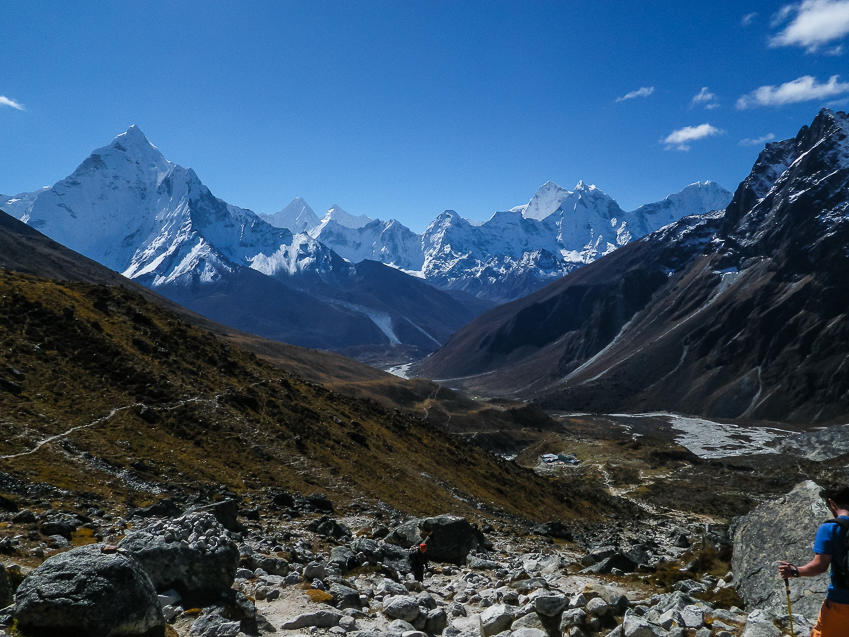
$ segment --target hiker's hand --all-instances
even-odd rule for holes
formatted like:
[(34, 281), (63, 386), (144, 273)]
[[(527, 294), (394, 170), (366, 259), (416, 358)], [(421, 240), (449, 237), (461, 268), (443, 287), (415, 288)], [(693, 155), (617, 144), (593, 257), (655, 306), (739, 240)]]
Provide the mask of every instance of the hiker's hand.
[(779, 564), (779, 574), (782, 579), (787, 579), (793, 577), (799, 577), (799, 573), (797, 568), (789, 563), (788, 562), (780, 561)]

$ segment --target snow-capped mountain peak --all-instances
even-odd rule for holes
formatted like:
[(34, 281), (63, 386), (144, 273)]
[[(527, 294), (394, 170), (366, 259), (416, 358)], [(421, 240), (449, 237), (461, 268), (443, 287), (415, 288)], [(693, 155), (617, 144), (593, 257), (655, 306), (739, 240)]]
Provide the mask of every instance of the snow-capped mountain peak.
[(304, 233), (309, 233), (320, 224), (320, 220), (312, 209), (302, 197), (296, 197), (283, 209), (271, 215), (260, 214), (259, 216), (272, 225), (279, 228), (288, 228), (293, 234)]
[(363, 215), (353, 216), (348, 213), (337, 205), (333, 205), (327, 212), (321, 221), (324, 225), (332, 220), (342, 226), (350, 228), (360, 228), (366, 225), (372, 221), (370, 217)]
[(563, 201), (573, 193), (563, 188), (551, 181), (548, 181), (540, 186), (528, 204), (514, 208), (513, 210), (521, 213), (524, 218), (542, 220), (554, 213), (560, 206)]

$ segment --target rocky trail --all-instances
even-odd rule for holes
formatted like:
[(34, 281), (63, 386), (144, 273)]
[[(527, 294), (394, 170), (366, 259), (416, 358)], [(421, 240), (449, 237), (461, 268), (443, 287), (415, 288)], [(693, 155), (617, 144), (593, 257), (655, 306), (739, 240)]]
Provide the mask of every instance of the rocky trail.
[[(49, 509), (0, 514), (5, 568), (0, 583), (0, 595), (9, 606), (0, 613), (9, 635), (152, 635), (219, 637), (302, 634), (365, 637), (495, 637), (777, 637), (785, 633), (787, 618), (776, 605), (748, 609), (733, 590), (752, 584), (742, 561), (732, 574), (720, 555), (730, 553), (732, 540), (727, 528), (695, 521), (682, 525), (664, 516), (603, 525), (568, 527), (557, 522), (533, 526), (476, 524), (452, 515), (414, 519), (384, 506), (357, 501), (338, 513), (323, 496), (300, 496), (279, 491), (242, 509), (230, 492), (217, 502), (185, 511), (171, 499), (117, 516), (100, 509), (83, 513)], [(410, 572), (409, 549), (426, 539), (430, 564), (421, 583)], [(806, 636), (812, 618), (794, 614), (795, 635)], [(35, 569), (31, 558), (47, 559)]]

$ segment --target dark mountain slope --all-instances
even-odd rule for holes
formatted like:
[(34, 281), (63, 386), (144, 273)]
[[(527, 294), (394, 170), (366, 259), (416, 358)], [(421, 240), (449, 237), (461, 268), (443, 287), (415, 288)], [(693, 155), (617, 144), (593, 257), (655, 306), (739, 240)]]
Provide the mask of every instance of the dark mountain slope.
[(432, 378), (452, 378), (450, 384), (478, 392), (532, 397), (542, 406), (559, 409), (598, 411), (668, 410), (716, 417), (821, 422), (839, 421), (849, 415), (849, 374), (844, 363), (849, 346), (849, 262), (849, 227), (845, 224), (849, 210), (849, 121), (846, 114), (824, 110), (796, 138), (768, 145), (724, 212), (686, 219), (609, 255), (530, 297), (488, 313), (457, 333), (448, 345), (423, 363), (417, 372)]
[(0, 447), (0, 489), (13, 496), (36, 485), (51, 497), (142, 504), (169, 493), (201, 494), (222, 484), (248, 499), (265, 487), (308, 493), (324, 490), (333, 498), (378, 500), (413, 514), (449, 510), (471, 514), (479, 507), (535, 519), (591, 513), (588, 500), (573, 490), (565, 495), (559, 486), (409, 416), (383, 408), (373, 401), (347, 397), (283, 372), (189, 324), (123, 288), (47, 280), (0, 269), (0, 342), (3, 346), (0, 368), (0, 426), (5, 432)]

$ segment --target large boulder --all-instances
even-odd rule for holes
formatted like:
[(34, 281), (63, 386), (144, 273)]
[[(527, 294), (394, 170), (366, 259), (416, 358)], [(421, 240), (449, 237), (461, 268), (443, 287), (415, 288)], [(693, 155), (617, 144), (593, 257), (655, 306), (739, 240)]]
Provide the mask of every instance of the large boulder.
[(392, 530), (385, 538), (385, 542), (407, 548), (422, 542), (422, 538), (419, 529), (420, 520), (414, 519), (402, 524)]
[[(732, 567), (738, 592), (745, 601), (748, 610), (763, 609), (779, 614), (786, 611), (786, 595), (783, 581), (778, 578), (777, 563), (782, 560), (798, 565), (806, 564), (813, 556), (812, 549), (815, 533), (820, 524), (831, 517), (819, 495), (820, 487), (810, 480), (796, 486), (789, 494), (760, 505), (737, 523), (734, 537)], [(790, 579), (792, 605), (794, 613), (799, 613), (814, 622), (829, 585), (829, 574), (824, 574), (814, 578)]]
[(488, 547), (488, 543), (480, 531), (463, 517), (445, 514), (434, 517), (426, 518), (420, 521), (419, 526), (421, 536), (427, 537), (428, 553), (428, 559), (439, 562), (447, 562), (460, 565), (465, 563), (467, 555), (479, 546)]
[(155, 589), (146, 573), (132, 557), (116, 552), (103, 552), (103, 544), (94, 544), (73, 549), (50, 558), (26, 577), (19, 587), (15, 598), (14, 617), (19, 627), (33, 634), (55, 635), (72, 634), (88, 637), (139, 636), (163, 635), (165, 624)]
[(187, 600), (198, 603), (215, 599), (232, 586), (239, 563), (239, 552), (229, 533), (209, 512), (195, 512), (174, 520), (159, 522), (144, 530), (129, 533), (119, 544), (119, 548), (127, 551), (137, 559), (148, 575), (157, 591), (175, 589)]
[(194, 507), (190, 512), (195, 513), (207, 512), (211, 513), (220, 524), (229, 531), (238, 532), (245, 532), (244, 527), (238, 522), (237, 518), (239, 509), (236, 501), (232, 499), (226, 499), (221, 501), (205, 505)]

